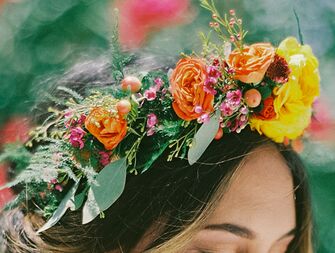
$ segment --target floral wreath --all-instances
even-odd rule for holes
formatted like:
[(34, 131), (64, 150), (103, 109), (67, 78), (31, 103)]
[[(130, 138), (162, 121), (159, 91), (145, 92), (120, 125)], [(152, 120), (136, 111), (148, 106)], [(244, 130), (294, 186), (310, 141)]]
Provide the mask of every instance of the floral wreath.
[[(245, 33), (241, 21), (232, 9), (222, 17), (212, 2), (202, 0), (201, 5), (212, 13), (211, 31), (207, 36), (202, 33), (203, 51), (199, 54), (183, 55), (174, 68), (167, 73), (160, 71), (153, 71), (135, 76), (124, 76), (123, 68), (131, 59), (131, 55), (126, 55), (120, 50), (116, 26), (112, 39), (112, 75), (117, 85), (113, 85), (93, 91), (85, 98), (70, 89), (63, 87), (58, 88), (72, 96), (66, 101), (64, 110), (49, 108), (50, 115), (43, 124), (32, 131), (30, 140), (23, 146), (9, 145), (0, 157), (0, 160), (9, 160), (15, 163), (14, 171), (17, 175), (16, 179), (4, 187), (18, 186), (24, 189), (7, 207), (11, 208), (32, 201), (34, 210), (42, 212), (48, 220), (39, 232), (46, 230), (56, 224), (68, 209), (73, 210), (82, 209), (83, 224), (88, 223), (98, 216), (104, 218), (104, 212), (117, 200), (124, 190), (127, 174), (144, 173), (167, 148), (170, 152), (167, 159), (170, 161), (177, 157), (187, 158), (191, 165), (196, 163), (211, 142), (223, 138), (225, 134), (242, 131), (247, 126), (278, 143), (288, 143), (293, 140), (302, 137), (311, 120), (313, 102), (320, 92), (318, 66), (318, 62), (309, 45), (300, 45), (295, 38), (290, 37), (281, 42), (277, 48), (268, 43), (244, 44)], [(211, 32), (216, 34), (221, 41), (217, 44), (211, 41)], [(40, 143), (36, 149), (36, 143)]]

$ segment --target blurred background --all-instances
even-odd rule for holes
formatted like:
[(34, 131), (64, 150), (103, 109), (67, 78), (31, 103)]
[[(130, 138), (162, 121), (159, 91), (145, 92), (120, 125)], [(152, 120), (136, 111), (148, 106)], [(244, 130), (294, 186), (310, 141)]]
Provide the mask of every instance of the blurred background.
[[(46, 90), (49, 84), (45, 81), (52, 76), (60, 74), (77, 62), (102, 56), (108, 50), (111, 33), (114, 7), (118, 6), (120, 14), (120, 30), (121, 42), (126, 50), (145, 50), (161, 57), (162, 61), (166, 57), (177, 57), (180, 52), (200, 49), (201, 42), (196, 33), (207, 30), (212, 15), (200, 8), (197, 0), (122, 0), (118, 1), (102, 0), (0, 0), (0, 147), (5, 143), (26, 139), (29, 126), (30, 109), (40, 90)], [(304, 42), (311, 45), (320, 62), (320, 69), (322, 80), (322, 96), (319, 115), (317, 115), (320, 120), (314, 127), (316, 137), (306, 146), (302, 155), (307, 165), (313, 200), (314, 215), (316, 222), (316, 253), (335, 253), (335, 140), (334, 124), (335, 112), (328, 109), (335, 105), (334, 95), (335, 91), (335, 0), (329, 0), (217, 0), (218, 9), (227, 12), (231, 9), (236, 9), (238, 15), (243, 17), (244, 25), (249, 32), (246, 39), (249, 43), (263, 41), (268, 41), (277, 46), (285, 36), (298, 36), (298, 29), (294, 9), (299, 16)], [(0, 195), (0, 206), (12, 196), (10, 191), (2, 191)], [(6, 165), (0, 165), (0, 184), (6, 181)]]

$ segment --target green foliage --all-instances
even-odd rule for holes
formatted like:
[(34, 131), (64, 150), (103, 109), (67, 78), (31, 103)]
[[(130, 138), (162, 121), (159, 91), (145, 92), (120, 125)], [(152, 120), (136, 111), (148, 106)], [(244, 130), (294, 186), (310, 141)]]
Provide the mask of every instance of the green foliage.
[(112, 72), (113, 79), (116, 81), (116, 85), (120, 83), (124, 77), (124, 73), (123, 68), (132, 61), (133, 57), (132, 55), (126, 54), (121, 50), (121, 47), (119, 41), (119, 33), (118, 18), (119, 18), (117, 9), (115, 9), (114, 12), (114, 25), (110, 41), (110, 48)]
[(15, 143), (13, 144), (7, 144), (4, 148), (4, 149), (0, 155), (0, 162), (5, 162), (3, 161), (11, 162), (15, 164), (15, 169), (18, 173), (25, 169), (28, 165), (31, 159), (31, 153), (20, 143)]
[(74, 195), (78, 187), (79, 183), (79, 180), (67, 193), (52, 216), (37, 232), (38, 233), (40, 233), (48, 229), (56, 224), (61, 218), (64, 215), (68, 208), (74, 208)]

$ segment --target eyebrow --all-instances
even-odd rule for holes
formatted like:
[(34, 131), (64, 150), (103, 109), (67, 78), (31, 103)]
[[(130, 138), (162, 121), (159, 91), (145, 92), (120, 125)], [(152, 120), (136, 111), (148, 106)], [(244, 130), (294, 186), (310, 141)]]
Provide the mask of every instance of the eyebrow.
[[(256, 238), (256, 233), (247, 228), (239, 225), (227, 223), (222, 223), (224, 224), (214, 224), (208, 225), (203, 229), (208, 230), (214, 230), (225, 231), (233, 234), (239, 237), (245, 238), (247, 239), (251, 239), (251, 240)], [(295, 235), (296, 231), (296, 228), (294, 228), (287, 233), (280, 237), (277, 241), (279, 241), (289, 236), (294, 235)]]

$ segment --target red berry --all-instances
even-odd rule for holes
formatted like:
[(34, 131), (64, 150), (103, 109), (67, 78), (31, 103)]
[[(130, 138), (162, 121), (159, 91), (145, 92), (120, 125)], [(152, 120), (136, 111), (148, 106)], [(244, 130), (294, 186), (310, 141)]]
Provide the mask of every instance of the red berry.
[(121, 89), (125, 91), (129, 90), (133, 93), (134, 93), (138, 92), (141, 88), (142, 85), (140, 80), (136, 77), (132, 76), (128, 76), (124, 78), (121, 83)]
[(123, 99), (118, 102), (116, 106), (117, 106), (117, 108), (118, 112), (122, 115), (128, 114), (131, 110), (131, 103), (127, 100)]
[(214, 140), (218, 140), (222, 138), (223, 134), (223, 129), (220, 127), (217, 132), (214, 138), (216, 139)]
[(246, 103), (249, 107), (254, 108), (260, 105), (262, 97), (261, 96), (260, 92), (256, 89), (251, 89), (247, 91), (246, 91), (244, 95), (244, 98)]

